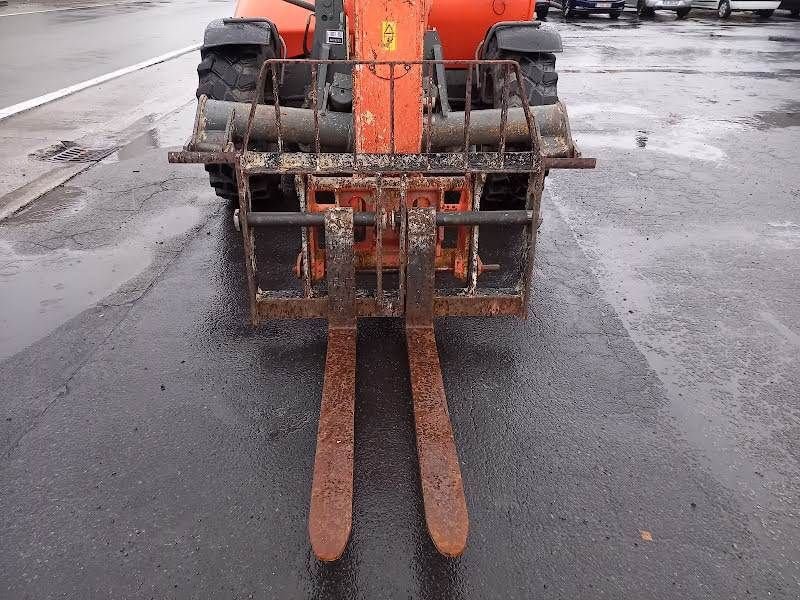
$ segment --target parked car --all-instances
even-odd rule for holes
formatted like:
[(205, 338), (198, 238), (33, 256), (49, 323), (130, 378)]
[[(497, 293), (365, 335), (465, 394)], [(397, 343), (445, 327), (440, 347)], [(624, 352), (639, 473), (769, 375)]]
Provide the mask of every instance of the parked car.
[(779, 8), (783, 10), (787, 10), (790, 12), (791, 16), (795, 18), (800, 17), (800, 0), (783, 0), (780, 5)]
[(536, 18), (539, 20), (545, 20), (548, 15), (550, 6), (550, 0), (536, 0), (535, 8)]
[(754, 12), (761, 18), (769, 18), (780, 5), (781, 0), (693, 0), (692, 7), (697, 8), (717, 10), (719, 17), (723, 19), (727, 19), (733, 11), (750, 11)]
[(690, 13), (692, 6), (692, 0), (628, 0), (626, 5), (636, 9), (637, 15), (641, 18), (649, 18), (654, 16), (656, 10), (666, 10), (676, 12), (677, 18), (682, 19), (686, 18)]
[(608, 14), (611, 19), (618, 19), (625, 7), (625, 0), (550, 0), (550, 6), (556, 7), (560, 9), (566, 18), (572, 18), (577, 16), (591, 13)]

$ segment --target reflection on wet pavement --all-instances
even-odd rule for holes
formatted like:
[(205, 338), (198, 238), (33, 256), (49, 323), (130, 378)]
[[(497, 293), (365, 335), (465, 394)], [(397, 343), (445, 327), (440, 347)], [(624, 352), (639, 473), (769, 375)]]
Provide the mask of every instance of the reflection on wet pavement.
[(0, 361), (16, 353), (85, 310), (98, 304), (128, 302), (141, 295), (151, 281), (145, 277), (143, 287), (134, 282), (151, 267), (155, 255), (176, 252), (175, 243), (198, 225), (204, 212), (203, 206), (214, 200), (209, 193), (201, 201), (197, 194), (188, 195), (179, 191), (194, 177), (170, 177), (154, 182), (148, 168), (127, 168), (129, 184), (120, 187), (118, 172), (110, 182), (106, 174), (122, 167), (138, 166), (136, 158), (148, 164), (161, 158), (163, 153), (158, 146), (158, 129), (153, 127), (124, 146), (116, 155), (94, 169), (91, 176), (80, 176), (69, 185), (57, 188), (0, 225), (0, 296), (3, 300), (3, 309), (0, 313)]
[[(203, 170), (165, 164), (165, 149), (185, 141), (192, 118), (142, 119), (114, 154), (0, 226), (0, 301), (10, 306), (3, 329), (16, 331), (25, 349), (0, 344), (2, 359), (0, 514), (10, 516), (2, 530), (4, 568), (13, 575), (0, 582), (0, 596), (45, 598), (54, 590), (87, 599), (102, 589), (118, 597), (531, 598), (783, 598), (794, 600), (800, 583), (797, 507), (800, 457), (798, 442), (800, 226), (796, 113), (799, 51), (793, 22), (756, 23), (738, 15), (730, 25), (698, 16), (682, 23), (664, 15), (644, 24), (626, 14), (620, 24), (599, 18), (558, 25), (565, 38), (558, 85), (583, 152), (600, 158), (596, 172), (552, 172), (546, 182), (531, 319), (440, 319), (437, 339), (471, 515), (469, 547), (459, 560), (438, 557), (426, 534), (419, 488), (402, 321), (381, 318), (359, 323), (353, 533), (347, 553), (333, 566), (314, 562), (308, 547), (306, 517), (326, 341), (324, 322), (274, 322), (255, 330), (247, 323), (241, 246), (227, 208), (210, 193)], [(291, 263), (297, 248), (284, 243), (279, 256)]]

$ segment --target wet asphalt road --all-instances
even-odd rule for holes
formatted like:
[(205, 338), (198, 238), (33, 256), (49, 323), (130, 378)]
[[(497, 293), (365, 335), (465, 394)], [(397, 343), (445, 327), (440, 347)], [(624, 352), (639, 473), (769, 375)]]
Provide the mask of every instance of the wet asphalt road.
[(226, 208), (208, 193), (202, 169), (166, 165), (164, 147), (189, 130), (193, 107), (181, 108), (112, 156), (0, 225), (0, 444), (0, 598), (97, 598), (797, 598), (800, 582), (798, 395), (800, 199), (798, 168), (800, 29), (787, 19), (762, 24), (741, 16), (726, 24), (701, 16), (677, 24), (667, 14), (641, 26), (627, 14), (618, 24), (601, 17), (560, 27), (565, 38), (559, 85), (583, 153), (600, 157), (597, 172), (555, 172), (548, 180), (538, 252), (533, 315), (528, 321), (450, 319), (437, 322), (437, 336), (471, 518), (468, 551), (456, 561), (439, 558), (426, 536), (418, 481), (402, 323), (380, 319), (359, 325), (354, 528), (348, 551), (336, 565), (318, 564), (307, 547), (306, 519), (326, 337), (322, 322), (273, 323), (256, 332), (246, 325), (240, 248)]
[[(136, 0), (114, 3), (110, 0), (84, 0), (26, 7), (23, 2), (7, 8), (5, 12), (23, 13), (31, 10), (31, 14), (0, 15), (0, 80), (6, 84), (0, 86), (0, 108), (5, 107), (124, 68), (160, 55), (201, 42), (204, 28), (209, 21), (232, 13), (232, 0)], [(52, 12), (35, 12), (74, 6), (101, 5), (96, 8), (81, 10), (56, 10)]]

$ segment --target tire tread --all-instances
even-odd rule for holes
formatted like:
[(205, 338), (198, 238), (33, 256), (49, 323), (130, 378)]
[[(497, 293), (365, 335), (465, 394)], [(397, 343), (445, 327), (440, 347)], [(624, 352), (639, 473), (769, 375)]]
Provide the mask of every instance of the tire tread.
[[(256, 87), (259, 70), (264, 60), (272, 56), (265, 56), (264, 49), (257, 46), (222, 46), (205, 50), (197, 68), (198, 78), (197, 97), (204, 95), (211, 99), (238, 102), (252, 102), (256, 95)], [(229, 165), (206, 165), (210, 184), (215, 190), (218, 196), (238, 206), (238, 187), (233, 168)], [(250, 187), (253, 204), (270, 201), (280, 184), (280, 176), (263, 175), (250, 177)]]

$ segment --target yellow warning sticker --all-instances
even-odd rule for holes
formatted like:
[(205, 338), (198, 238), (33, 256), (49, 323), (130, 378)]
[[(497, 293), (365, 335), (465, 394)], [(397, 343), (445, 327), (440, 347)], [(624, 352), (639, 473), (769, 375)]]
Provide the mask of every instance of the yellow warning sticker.
[(393, 21), (383, 21), (381, 25), (381, 47), (387, 51), (395, 51), (397, 47), (397, 22)]

